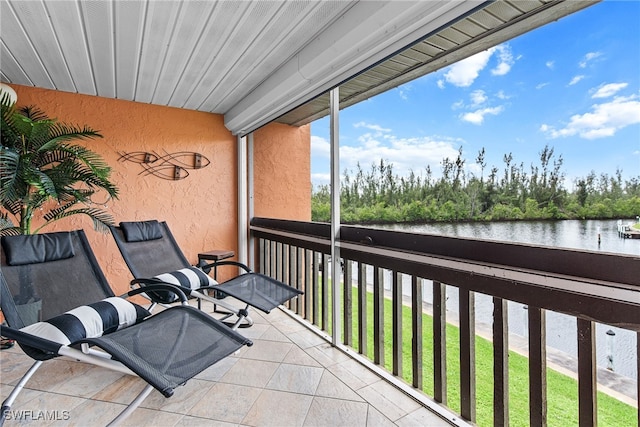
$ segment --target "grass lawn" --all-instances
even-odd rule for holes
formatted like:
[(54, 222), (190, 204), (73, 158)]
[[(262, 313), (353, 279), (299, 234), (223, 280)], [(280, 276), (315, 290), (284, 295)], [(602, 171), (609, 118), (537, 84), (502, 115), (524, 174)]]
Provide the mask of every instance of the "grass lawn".
[[(561, 427), (578, 426), (578, 387), (577, 380), (547, 368), (547, 385), (548, 425)], [(476, 379), (477, 425), (482, 426), (493, 426), (493, 349), (491, 341), (476, 336)], [(509, 355), (509, 406), (510, 422), (512, 426), (529, 426), (528, 389), (528, 358), (510, 350)], [(447, 405), (459, 414), (460, 404), (459, 377), (460, 373), (458, 327), (447, 324)], [(606, 394), (598, 392), (598, 425), (603, 426), (637, 426), (637, 410), (630, 406)], [(433, 371), (433, 321), (431, 316), (423, 313), (423, 391), (430, 396), (434, 394)], [(411, 360), (411, 340), (412, 332), (410, 307), (403, 306), (402, 325), (403, 356), (401, 377), (410, 384), (412, 383)], [(392, 307), (390, 299), (384, 298), (385, 367), (388, 371), (392, 372)], [(367, 300), (367, 339), (368, 357), (373, 360), (373, 295), (368, 291)], [(358, 322), (357, 289), (353, 287), (353, 347), (359, 350), (358, 335)], [(329, 327), (331, 324), (331, 298), (328, 299)], [(320, 311), (323, 306), (320, 300)]]

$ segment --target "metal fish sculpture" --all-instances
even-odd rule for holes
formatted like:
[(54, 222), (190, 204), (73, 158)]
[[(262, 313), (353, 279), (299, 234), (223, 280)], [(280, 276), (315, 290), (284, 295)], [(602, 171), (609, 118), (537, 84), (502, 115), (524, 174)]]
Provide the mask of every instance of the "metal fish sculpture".
[(129, 153), (120, 153), (119, 161), (127, 161), (140, 164), (145, 169), (139, 174), (144, 176), (151, 175), (168, 180), (179, 180), (184, 179), (189, 176), (188, 169), (200, 169), (210, 165), (210, 161), (200, 153), (190, 152), (167, 153), (163, 155), (153, 152), (133, 152)]

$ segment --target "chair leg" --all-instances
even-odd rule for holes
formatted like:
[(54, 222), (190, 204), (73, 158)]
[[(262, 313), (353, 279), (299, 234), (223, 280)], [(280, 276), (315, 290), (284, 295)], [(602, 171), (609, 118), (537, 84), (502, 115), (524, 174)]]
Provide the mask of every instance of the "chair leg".
[(138, 408), (138, 407), (151, 392), (153, 390), (153, 386), (147, 385), (142, 391), (129, 405), (126, 409), (122, 412), (113, 420), (108, 424), (108, 427), (113, 427), (117, 426), (129, 416), (130, 416), (133, 411)]
[(0, 426), (2, 426), (10, 409), (18, 395), (23, 389), (26, 383), (34, 374), (41, 365), (42, 365), (43, 361), (36, 361), (23, 376), (7, 398), (3, 401), (1, 409), (0, 420)]
[(229, 311), (223, 319), (223, 320), (233, 315), (238, 316), (238, 320), (231, 324), (236, 325), (234, 329), (240, 327), (244, 328), (252, 326), (254, 322), (248, 314), (249, 305), (243, 310), (239, 309), (231, 304), (224, 301), (205, 294), (198, 291), (192, 291), (191, 295), (195, 297), (200, 301), (203, 300), (208, 301), (212, 303), (221, 307)]

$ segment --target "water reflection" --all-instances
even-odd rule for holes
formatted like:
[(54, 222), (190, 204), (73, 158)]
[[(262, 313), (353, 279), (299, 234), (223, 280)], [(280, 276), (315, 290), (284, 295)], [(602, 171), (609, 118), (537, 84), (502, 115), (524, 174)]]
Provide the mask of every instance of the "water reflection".
[[(640, 256), (640, 240), (624, 239), (617, 235), (617, 220), (569, 220), (565, 221), (528, 221), (481, 223), (454, 223), (407, 225), (402, 224), (375, 226), (383, 229), (508, 242)], [(598, 324), (596, 330), (597, 362), (599, 367), (607, 367), (607, 331), (612, 330), (616, 335), (610, 345), (613, 349), (615, 372), (631, 378), (637, 379), (637, 333), (615, 327)], [(574, 317), (552, 312), (547, 312), (547, 346), (575, 356), (577, 352), (576, 321)], [(511, 333), (523, 337), (527, 336), (527, 308), (521, 304), (509, 302), (509, 327)], [(476, 321), (479, 327), (490, 327), (492, 320), (492, 298), (486, 295), (476, 294)], [(452, 319), (457, 319), (458, 309), (458, 288), (447, 286), (447, 309)], [(425, 281), (423, 293), (425, 303), (433, 304), (431, 281)], [(407, 296), (411, 294), (410, 281), (407, 276), (403, 281), (403, 291)], [(385, 280), (385, 287), (390, 286), (390, 275)]]

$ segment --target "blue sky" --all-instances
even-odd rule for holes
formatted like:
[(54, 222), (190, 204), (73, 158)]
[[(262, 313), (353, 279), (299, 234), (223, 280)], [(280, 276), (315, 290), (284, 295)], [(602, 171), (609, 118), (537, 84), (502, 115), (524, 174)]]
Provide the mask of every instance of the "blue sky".
[[(626, 179), (640, 176), (640, 0), (602, 2), (459, 62), (341, 111), (340, 116), (340, 170), (355, 170), (358, 160), (365, 171), (382, 159), (393, 164), (397, 175), (406, 175), (410, 170), (423, 175), (428, 164), (436, 177), (440, 174), (442, 158), (456, 159), (458, 149), (462, 148), (468, 173), (481, 174), (475, 160), (480, 149), (485, 148), (487, 165), (485, 176), (492, 166), (504, 169), (503, 156), (512, 152), (516, 164), (523, 162), (527, 171), (532, 163), (539, 164), (539, 154), (546, 144), (553, 149), (556, 157), (562, 154), (566, 188), (572, 189), (575, 177), (584, 177), (591, 171), (613, 175), (618, 167)], [(312, 145), (311, 176), (314, 185), (329, 183), (329, 119), (323, 118), (311, 124)]]

